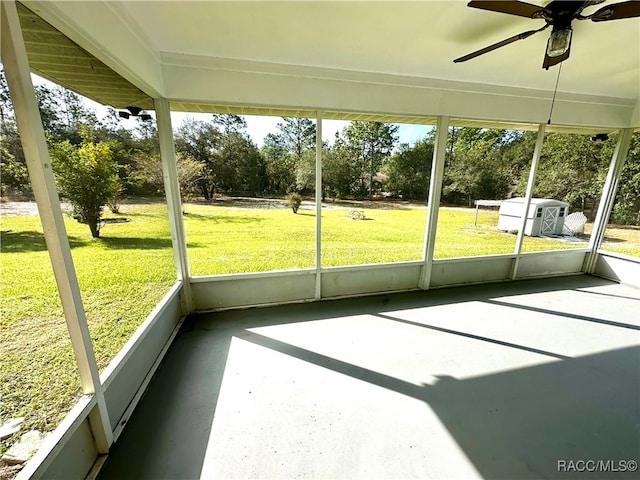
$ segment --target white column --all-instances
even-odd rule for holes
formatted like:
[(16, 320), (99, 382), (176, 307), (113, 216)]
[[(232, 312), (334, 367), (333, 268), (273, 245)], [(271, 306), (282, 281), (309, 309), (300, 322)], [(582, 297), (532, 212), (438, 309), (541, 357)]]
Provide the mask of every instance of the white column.
[(426, 290), (430, 285), (434, 249), (438, 216), (442, 185), (448, 132), (449, 118), (444, 116), (440, 116), (437, 121), (435, 142), (430, 182), (427, 217), (425, 229), (423, 252), (423, 265), (419, 281), (419, 288)]
[(90, 416), (91, 426), (98, 451), (105, 454), (113, 441), (113, 436), (82, 301), (51, 165), (43, 128), (33, 87), (25, 48), (15, 3), (11, 1), (1, 1), (1, 56), (14, 109), (30, 179), (36, 201), (53, 270), (79, 373), (83, 393), (95, 395), (98, 410)]
[(316, 281), (315, 288), (315, 297), (318, 301), (322, 297), (321, 284), (321, 248), (322, 244), (321, 239), (321, 233), (322, 195), (322, 118), (322, 112), (317, 110), (316, 121), (316, 162), (315, 179), (316, 222), (315, 241), (316, 241), (315, 254)]
[(514, 279), (517, 277), (517, 273), (528, 215), (534, 188), (537, 170), (541, 154), (542, 147), (544, 143), (546, 124), (539, 124), (538, 133), (533, 155), (524, 201), (520, 226), (517, 236), (514, 250), (515, 256), (512, 266), (512, 271), (511, 278)]
[(174, 260), (178, 280), (182, 281), (182, 290), (183, 314), (190, 314), (193, 310), (193, 302), (191, 293), (190, 276), (185, 233), (176, 161), (175, 147), (169, 105), (166, 99), (154, 99), (157, 124), (166, 200), (167, 202)]
[(592, 273), (595, 267), (597, 256), (597, 251), (600, 247), (605, 233), (607, 223), (614, 204), (618, 183), (623, 170), (634, 129), (621, 129), (619, 136), (617, 145), (613, 155), (603, 189), (597, 213), (594, 222), (589, 244), (590, 253), (584, 269), (585, 272)]

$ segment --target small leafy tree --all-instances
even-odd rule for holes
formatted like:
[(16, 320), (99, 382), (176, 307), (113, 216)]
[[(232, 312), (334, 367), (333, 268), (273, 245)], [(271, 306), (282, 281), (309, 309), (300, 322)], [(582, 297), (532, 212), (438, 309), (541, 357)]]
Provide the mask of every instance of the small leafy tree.
[(177, 171), (180, 190), (181, 201), (184, 202), (187, 195), (191, 194), (198, 182), (202, 177), (204, 173), (204, 165), (197, 161), (189, 157), (181, 155), (178, 155), (177, 160)]
[[(205, 165), (198, 161), (181, 153), (177, 153), (176, 158), (176, 165), (180, 190), (181, 201), (184, 202), (187, 196), (193, 193), (197, 188), (197, 184), (204, 174), (205, 169)], [(151, 156), (141, 155), (136, 160), (137, 164), (134, 171), (136, 176), (160, 193), (164, 193), (164, 182), (162, 165), (161, 160), (158, 156)]]
[(52, 162), (57, 185), (60, 193), (72, 206), (74, 218), (81, 223), (88, 224), (93, 238), (99, 238), (102, 210), (116, 194), (120, 187), (117, 165), (114, 161), (110, 145), (105, 142), (94, 143), (85, 138), (79, 146), (74, 146), (67, 140), (54, 144), (51, 149)]

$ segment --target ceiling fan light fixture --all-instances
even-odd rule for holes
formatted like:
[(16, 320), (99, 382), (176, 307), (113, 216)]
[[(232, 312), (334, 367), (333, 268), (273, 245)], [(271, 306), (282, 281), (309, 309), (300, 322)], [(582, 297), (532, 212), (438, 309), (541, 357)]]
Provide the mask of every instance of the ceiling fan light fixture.
[(129, 106), (125, 108), (134, 116), (139, 116), (140, 114), (143, 110), (142, 108), (135, 106)]
[(599, 133), (591, 137), (591, 140), (595, 142), (596, 141), (607, 141), (609, 138), (608, 134), (604, 133)]
[(148, 121), (152, 119), (152, 116), (140, 107), (134, 106), (129, 106), (125, 108), (129, 111), (119, 111), (117, 115), (121, 118), (128, 119), (131, 117), (137, 117), (144, 121)]
[(561, 56), (567, 52), (571, 42), (572, 30), (569, 26), (568, 28), (558, 29), (553, 31), (550, 36), (547, 47), (547, 55), (552, 58)]

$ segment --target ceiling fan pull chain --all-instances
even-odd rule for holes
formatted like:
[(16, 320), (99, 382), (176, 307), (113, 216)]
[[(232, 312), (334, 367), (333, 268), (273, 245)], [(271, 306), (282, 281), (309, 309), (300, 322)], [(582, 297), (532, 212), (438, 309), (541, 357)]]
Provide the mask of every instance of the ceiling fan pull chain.
[(554, 105), (556, 97), (559, 80), (560, 75), (562, 68), (563, 63), (560, 63), (556, 81), (552, 100), (551, 105), (549, 116), (547, 124), (550, 125), (551, 123), (551, 119)]

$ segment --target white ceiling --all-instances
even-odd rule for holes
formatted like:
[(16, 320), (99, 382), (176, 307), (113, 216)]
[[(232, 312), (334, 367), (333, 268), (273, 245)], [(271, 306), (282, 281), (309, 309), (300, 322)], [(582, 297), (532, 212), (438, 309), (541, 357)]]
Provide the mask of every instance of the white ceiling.
[[(343, 119), (349, 114), (375, 114), (429, 118), (442, 115), (463, 119), (536, 124), (547, 122), (559, 67), (543, 70), (542, 63), (549, 30), (464, 63), (454, 64), (453, 59), (522, 32), (542, 27), (542, 21), (468, 8), (465, 1), (337, 1), (327, 2), (305, 1), (148, 1), (112, 0), (76, 1), (23, 0), (24, 4), (96, 58), (150, 96), (168, 98), (173, 109), (201, 111), (222, 111), (226, 108), (280, 109), (284, 111), (331, 112)], [(640, 127), (640, 18), (607, 22), (575, 21), (571, 57), (562, 64), (554, 117), (555, 125), (600, 128)], [(587, 8), (583, 13), (588, 14), (616, 0), (608, 0), (603, 4)]]
[[(469, 8), (464, 1), (377, 2), (246, 2), (125, 1), (120, 4), (135, 28), (140, 31), (155, 51), (360, 71), (550, 90), (555, 86), (557, 67), (546, 71), (541, 68), (548, 30), (465, 63), (453, 64), (452, 59), (521, 32), (544, 26), (544, 20), (534, 20)], [(638, 99), (640, 88), (640, 18), (607, 22), (575, 21), (571, 58), (563, 64), (559, 87), (562, 91)], [(603, 6), (599, 5), (585, 10), (585, 14)]]

